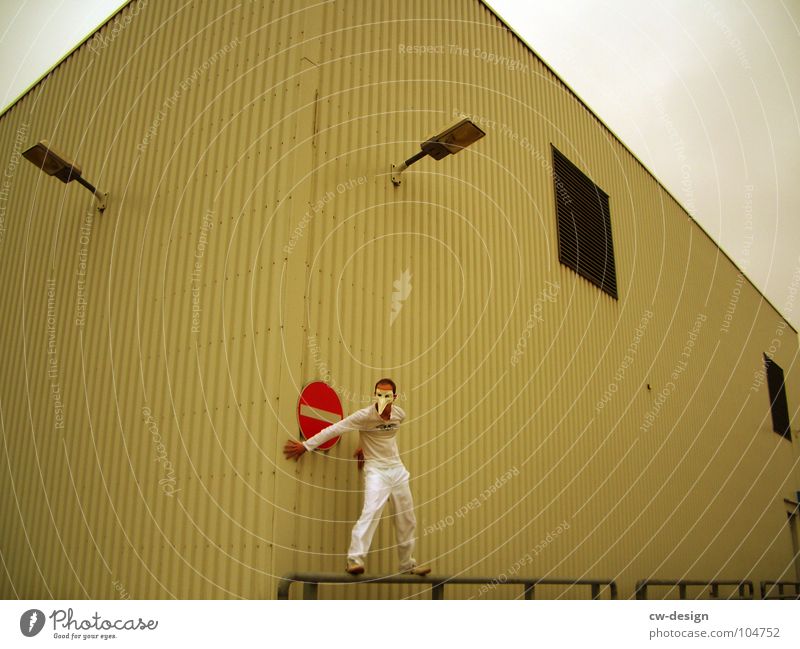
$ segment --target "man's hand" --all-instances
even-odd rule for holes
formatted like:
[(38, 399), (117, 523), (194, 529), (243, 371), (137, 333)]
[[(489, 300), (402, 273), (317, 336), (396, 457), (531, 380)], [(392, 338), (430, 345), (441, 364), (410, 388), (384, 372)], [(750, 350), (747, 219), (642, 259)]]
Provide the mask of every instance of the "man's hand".
[(353, 457), (357, 459), (358, 469), (360, 471), (364, 468), (365, 459), (362, 448), (360, 447), (355, 450)]
[(297, 461), (306, 451), (305, 446), (301, 442), (294, 440), (288, 439), (283, 448), (283, 452), (287, 460), (293, 458)]

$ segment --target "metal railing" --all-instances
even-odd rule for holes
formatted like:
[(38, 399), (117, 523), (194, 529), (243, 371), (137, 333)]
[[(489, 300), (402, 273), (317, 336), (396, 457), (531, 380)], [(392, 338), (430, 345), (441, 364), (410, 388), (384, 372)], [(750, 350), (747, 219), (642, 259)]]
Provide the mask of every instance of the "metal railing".
[(711, 587), (709, 598), (719, 598), (719, 586), (724, 585), (732, 585), (738, 587), (739, 599), (754, 599), (754, 589), (752, 581), (748, 580), (736, 581), (723, 581), (719, 580), (709, 581), (645, 579), (636, 582), (635, 593), (637, 599), (647, 599), (647, 591), (649, 586), (679, 586), (679, 599), (687, 599), (687, 586), (694, 586)]
[(303, 599), (310, 599), (314, 600), (318, 598), (318, 588), (320, 584), (360, 583), (365, 584), (411, 584), (431, 587), (431, 600), (444, 600), (444, 585), (471, 584), (522, 585), (524, 599), (534, 599), (536, 585), (581, 585), (590, 586), (592, 599), (599, 599), (602, 587), (607, 585), (610, 599), (617, 599), (617, 585), (612, 579), (584, 579), (514, 578), (472, 577), (429, 575), (423, 577), (412, 575), (354, 576), (335, 573), (305, 573), (299, 572), (286, 574), (280, 579), (277, 591), (277, 599), (288, 600), (291, 585), (296, 582), (303, 584)]
[[(760, 581), (760, 594), (762, 599), (800, 599), (800, 582), (782, 581)], [(769, 597), (768, 598), (767, 593), (773, 585), (778, 587), (778, 595)], [(785, 594), (784, 589), (786, 586), (793, 587), (795, 591), (794, 594)]]

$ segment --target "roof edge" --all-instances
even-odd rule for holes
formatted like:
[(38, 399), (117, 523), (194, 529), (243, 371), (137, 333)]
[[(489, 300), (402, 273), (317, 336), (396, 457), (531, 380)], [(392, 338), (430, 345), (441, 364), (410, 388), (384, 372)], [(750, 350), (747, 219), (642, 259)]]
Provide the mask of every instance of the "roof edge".
[(489, 4), (488, 0), (477, 0), (484, 6), (550, 71), (589, 112), (624, 148), (634, 159), (653, 179), (657, 184), (686, 214), (691, 220), (748, 282), (751, 286), (784, 321), (798, 335), (798, 331), (762, 290), (757, 287), (749, 277), (725, 250), (691, 214), (686, 208), (660, 180), (652, 170), (638, 158), (638, 157), (616, 132), (603, 120), (602, 120), (588, 104), (512, 26)]
[(78, 49), (104, 27), (108, 23), (112, 21), (124, 8), (135, 0), (124, 0), (108, 17), (92, 29), (89, 32), (83, 39), (67, 52), (54, 64), (49, 68), (24, 90), (0, 112), (0, 120), (24, 97), (72, 55)]

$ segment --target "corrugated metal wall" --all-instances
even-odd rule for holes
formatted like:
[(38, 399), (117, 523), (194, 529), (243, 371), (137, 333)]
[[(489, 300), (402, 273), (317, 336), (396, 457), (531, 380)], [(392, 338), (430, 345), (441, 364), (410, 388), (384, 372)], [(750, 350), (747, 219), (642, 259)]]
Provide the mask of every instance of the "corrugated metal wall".
[[(638, 578), (779, 578), (792, 550), (782, 501), (799, 487), (796, 447), (772, 432), (761, 354), (780, 341), (772, 355), (786, 372), (790, 412), (797, 402), (797, 336), (670, 196), (553, 74), (479, 1), (411, 2), (131, 3), (1, 118), (0, 141), (8, 177), (0, 255), (2, 309), (0, 591), (5, 597), (273, 598), (277, 576), (293, 570), (340, 571), (361, 500), (361, 482), (351, 458), (358, 439), (345, 437), (332, 451), (289, 463), (279, 453), (285, 438), (297, 435), (295, 408), (301, 387), (324, 378), (340, 393), (346, 413), (364, 406), (378, 377), (395, 377), (408, 418), (399, 442), (411, 474), (419, 524), (417, 557), (441, 573), (615, 578), (627, 598)], [(616, 302), (559, 263), (550, 158), (552, 143), (609, 194), (620, 297)], [(111, 194), (108, 210), (97, 217), (86, 190), (50, 179), (19, 158), (19, 151), (43, 137), (81, 162), (86, 177)], [(488, 135), (467, 151), (439, 162), (426, 158), (407, 171), (399, 189), (389, 181), (390, 166), (413, 154), (421, 141), (464, 116), (471, 116)], [(376, 536), (367, 569), (374, 574), (396, 568), (393, 528), (385, 519)], [(322, 597), (425, 597), (421, 587), (327, 587)], [(515, 597), (511, 588), (451, 587), (448, 597)], [(586, 590), (539, 587), (540, 597), (586, 597)], [(722, 325), (734, 295), (737, 299), (729, 330)], [(403, 283), (408, 297), (392, 300)]]

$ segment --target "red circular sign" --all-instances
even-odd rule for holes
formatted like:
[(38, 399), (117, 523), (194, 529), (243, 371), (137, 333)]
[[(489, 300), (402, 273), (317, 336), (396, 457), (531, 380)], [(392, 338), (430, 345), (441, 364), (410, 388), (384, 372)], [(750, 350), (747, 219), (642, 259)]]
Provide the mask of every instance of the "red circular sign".
[[(298, 422), (301, 433), (306, 440), (310, 439), (325, 428), (343, 419), (343, 409), (337, 393), (328, 385), (321, 381), (315, 381), (304, 387), (298, 400), (297, 413)], [(325, 450), (329, 449), (337, 443), (341, 436), (337, 436), (320, 445), (318, 449)]]

